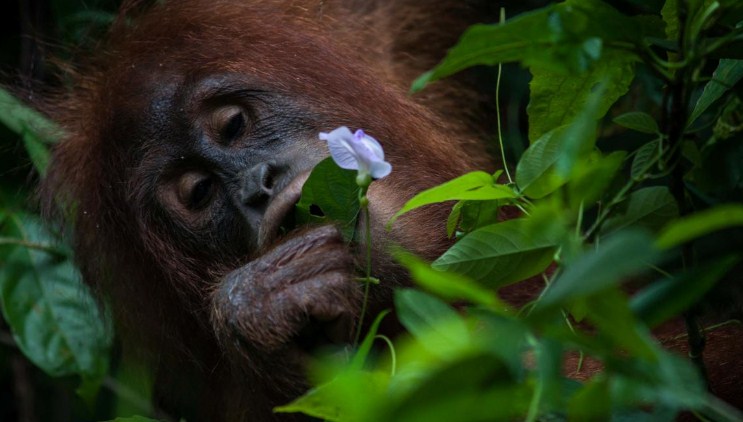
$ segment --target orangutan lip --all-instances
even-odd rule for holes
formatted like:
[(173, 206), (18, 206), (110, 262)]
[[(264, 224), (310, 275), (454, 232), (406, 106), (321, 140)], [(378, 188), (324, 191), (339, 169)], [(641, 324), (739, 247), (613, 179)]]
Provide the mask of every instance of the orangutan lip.
[(286, 216), (290, 214), (301, 196), (302, 188), (310, 173), (308, 170), (294, 178), (271, 202), (265, 211), (263, 218), (263, 222), (260, 227), (258, 235), (258, 247), (262, 249), (272, 244), (278, 235), (282, 224)]

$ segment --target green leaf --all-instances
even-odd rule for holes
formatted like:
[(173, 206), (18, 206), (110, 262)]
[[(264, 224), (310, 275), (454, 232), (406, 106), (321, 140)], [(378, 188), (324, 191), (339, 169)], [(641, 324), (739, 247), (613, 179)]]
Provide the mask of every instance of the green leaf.
[(599, 199), (605, 194), (607, 189), (617, 174), (623, 163), (627, 153), (623, 151), (616, 151), (603, 158), (599, 153), (594, 154), (598, 157), (578, 164), (574, 170), (574, 174), (568, 186), (568, 196), (570, 203), (571, 209), (577, 209), (582, 202), (587, 207)]
[(652, 238), (644, 232), (625, 230), (617, 233), (605, 241), (596, 249), (591, 250), (575, 261), (546, 289), (542, 297), (537, 303), (537, 307), (542, 309), (562, 305), (571, 301), (589, 296), (616, 285), (625, 277), (638, 273), (647, 266), (654, 263), (659, 257), (659, 252), (653, 245)]
[(716, 101), (743, 78), (743, 60), (725, 59), (721, 59), (717, 68), (713, 73), (712, 78), (706, 85), (696, 104), (689, 120), (689, 126), (693, 123)]
[(374, 414), (377, 409), (389, 382), (389, 376), (379, 372), (370, 372), (346, 369), (342, 371), (329, 381), (314, 388), (290, 403), (273, 409), (277, 413), (301, 413), (327, 421), (345, 421), (374, 420)]
[(451, 350), (455, 350), (467, 344), (470, 338), (469, 331), (462, 317), (447, 304), (428, 294), (412, 289), (401, 289), (395, 291), (394, 301), (398, 317), (403, 326), (432, 353), (445, 357)]
[(539, 233), (528, 230), (522, 219), (513, 219), (476, 230), (467, 235), (454, 245), (432, 264), (433, 268), (463, 274), (494, 288), (525, 279), (540, 273), (551, 263), (557, 242), (546, 233)]
[(153, 419), (141, 416), (132, 416), (130, 417), (119, 417), (113, 420), (113, 422), (160, 422), (159, 420), (155, 419)]
[(578, 391), (570, 400), (568, 406), (568, 419), (576, 421), (583, 420), (612, 420), (611, 416), (611, 399), (609, 393), (609, 389), (605, 378), (599, 377), (591, 380)]
[[(89, 392), (96, 388), (89, 383), (100, 383), (108, 370), (108, 353), (111, 343), (110, 328), (105, 323), (96, 303), (87, 287), (81, 283), (80, 277), (70, 260), (41, 250), (16, 245), (2, 247), (0, 271), (0, 300), (5, 318), (11, 327), (18, 346), (29, 359), (51, 376), (81, 375), (85, 383), (83, 390)], [(42, 228), (38, 220), (29, 216), (12, 216), (5, 231), (6, 236), (18, 238), (24, 242), (36, 244), (52, 244), (53, 240)]]
[(634, 192), (613, 212), (612, 216), (605, 221), (602, 227), (602, 233), (607, 234), (628, 227), (643, 228), (653, 232), (657, 231), (669, 221), (678, 217), (679, 213), (678, 205), (666, 186), (657, 186), (640, 189)]
[(633, 160), (631, 168), (631, 175), (633, 179), (641, 179), (646, 173), (652, 169), (653, 165), (651, 165), (658, 157), (660, 153), (658, 139), (645, 144), (638, 149)]
[(22, 103), (6, 90), (0, 88), (0, 121), (11, 130), (21, 136), (30, 157), (39, 174), (44, 175), (49, 161), (49, 144), (56, 142), (61, 132), (55, 124), (39, 113)]
[(369, 330), (354, 356), (350, 365), (351, 368), (360, 370), (362, 369), (371, 349), (372, 345), (380, 324), (384, 317), (390, 313), (389, 309), (380, 313), (375, 319)]
[(645, 112), (630, 112), (620, 115), (613, 119), (613, 122), (621, 126), (637, 131), (645, 133), (654, 134), (659, 133), (659, 128), (654, 118)]
[(660, 233), (656, 242), (657, 247), (665, 249), (677, 246), (694, 239), (718, 230), (738, 226), (743, 226), (743, 205), (735, 204), (731, 203), (717, 206), (713, 208), (692, 214), (681, 219), (669, 223)]
[(577, 131), (571, 126), (563, 126), (546, 133), (526, 150), (517, 164), (515, 179), (518, 186), (528, 197), (539, 199), (551, 193), (566, 183), (570, 179), (563, 173), (558, 171), (558, 163), (565, 154), (565, 142), (569, 137), (573, 144), (580, 145), (579, 155), (586, 155), (593, 149), (596, 135), (594, 130), (595, 126), (579, 126), (584, 131)]
[(635, 295), (632, 299), (630, 304), (634, 313), (649, 326), (653, 327), (686, 310), (693, 305), (721, 278), (740, 261), (740, 257), (726, 257), (712, 264), (692, 269), (688, 272), (653, 283)]
[(646, 327), (640, 324), (631, 311), (625, 294), (616, 286), (611, 286), (584, 298), (587, 309), (586, 318), (598, 329), (597, 336), (610, 345), (609, 349), (613, 351), (622, 350), (630, 355), (650, 360), (654, 360), (656, 356), (652, 338)]
[(428, 83), (475, 65), (493, 65), (498, 63), (519, 61), (526, 66), (536, 66), (565, 74), (584, 71), (600, 56), (607, 45), (612, 46), (614, 42), (640, 44), (646, 28), (640, 21), (626, 17), (602, 2), (593, 0), (573, 0), (520, 15), (502, 24), (492, 25), (474, 25), (465, 32), (457, 45), (450, 50), (444, 60), (432, 70), (423, 74), (413, 83), (412, 90), (417, 92)]
[(483, 201), (501, 199), (509, 199), (516, 198), (516, 194), (508, 186), (496, 184), (494, 176), (482, 171), (475, 171), (458, 177), (452, 180), (435, 187), (428, 189), (417, 194), (411, 199), (392, 217), (388, 223), (388, 227), (401, 215), (419, 207), (430, 204), (454, 200), (470, 200)]
[(513, 383), (506, 365), (492, 353), (477, 353), (464, 356), (439, 368), (419, 382), (408, 394), (390, 403), (392, 407), (384, 418), (375, 419), (381, 421), (428, 421), (437, 422), (452, 421), (463, 422), (516, 420), (526, 409), (531, 391), (527, 385)]
[(666, 24), (666, 30), (665, 28), (666, 35), (669, 40), (676, 40), (679, 38), (680, 26), (680, 20), (678, 14), (678, 0), (667, 0), (662, 9), (661, 14)]
[(634, 56), (628, 53), (615, 51), (607, 51), (584, 72), (565, 74), (548, 69), (532, 66), (530, 70), (533, 76), (530, 86), (530, 99), (527, 108), (529, 119), (529, 139), (533, 143), (552, 129), (583, 119), (587, 122), (601, 119), (617, 99), (626, 93), (634, 77)]
[(466, 301), (484, 306), (497, 312), (507, 311), (510, 307), (498, 299), (493, 292), (482, 287), (470, 279), (459, 274), (433, 269), (430, 265), (411, 254), (399, 250), (395, 255), (396, 259), (403, 264), (410, 273), (413, 280), (419, 285), (429, 291), (447, 300), (454, 301)]
[(298, 225), (317, 223), (323, 224), (331, 222), (338, 222), (345, 238), (349, 239), (353, 238), (360, 207), (359, 202), (359, 188), (356, 182), (356, 172), (339, 168), (330, 156), (319, 163), (313, 170), (303, 187), (301, 197), (295, 208), (295, 215)]
[(23, 135), (28, 132), (33, 133), (41, 143), (50, 144), (54, 143), (58, 139), (60, 132), (60, 128), (50, 120), (31, 108), (23, 104), (5, 89), (0, 88), (0, 121), (16, 134)]

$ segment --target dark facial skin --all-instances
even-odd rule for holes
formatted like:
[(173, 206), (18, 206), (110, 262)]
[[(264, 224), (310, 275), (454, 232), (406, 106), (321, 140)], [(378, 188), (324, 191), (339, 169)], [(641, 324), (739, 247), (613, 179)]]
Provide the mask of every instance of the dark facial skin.
[(166, 115), (182, 114), (187, 119), (163, 120), (158, 119), (144, 120), (150, 125), (140, 130), (145, 133), (168, 133), (165, 146), (162, 137), (152, 141), (144, 138), (144, 153), (135, 174), (146, 175), (154, 193), (153, 206), (161, 210), (156, 224), (160, 224), (174, 240), (193, 247), (195, 251), (212, 250), (244, 261), (246, 256), (255, 258), (218, 279), (212, 294), (211, 318), (214, 330), (224, 344), (238, 344), (237, 350), (250, 365), (263, 366), (255, 357), (283, 355), (287, 365), (300, 365), (304, 354), (323, 342), (346, 343), (350, 341), (360, 300), (359, 287), (353, 280), (355, 272), (353, 250), (333, 225), (303, 230), (281, 239), (282, 223), (289, 216), (300, 196), (302, 186), (312, 168), (328, 154), (325, 146), (313, 137), (312, 122), (296, 118), (301, 115), (287, 98), (250, 88), (236, 75), (209, 75), (192, 85), (176, 84), (155, 90), (157, 100), (150, 100), (150, 109), (157, 108)]

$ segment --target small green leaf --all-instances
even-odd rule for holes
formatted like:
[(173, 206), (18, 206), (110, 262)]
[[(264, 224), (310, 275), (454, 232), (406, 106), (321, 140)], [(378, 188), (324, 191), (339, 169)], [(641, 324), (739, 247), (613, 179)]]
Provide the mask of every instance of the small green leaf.
[(386, 315), (390, 313), (389, 309), (380, 313), (375, 319), (369, 330), (354, 356), (350, 365), (350, 368), (359, 370), (362, 369), (370, 351), (375, 337), (377, 333), (379, 326)]
[(678, 217), (679, 213), (678, 205), (666, 186), (657, 186), (640, 189), (632, 193), (613, 213), (611, 217), (606, 220), (602, 227), (602, 233), (608, 234), (627, 227), (643, 228), (653, 232), (657, 231), (669, 221)]
[(721, 229), (737, 226), (743, 226), (743, 205), (735, 204), (731, 203), (717, 206), (713, 208), (695, 213), (678, 220), (673, 221), (666, 226), (659, 235), (655, 245), (662, 249), (666, 249), (680, 245), (686, 242)]
[(462, 274), (484, 283), (489, 287), (494, 288), (525, 279), (542, 272), (551, 262), (557, 242), (547, 233), (538, 233), (527, 229), (527, 225), (520, 219), (513, 219), (476, 230), (465, 236), (432, 264), (433, 268)]
[(358, 195), (359, 188), (356, 182), (356, 172), (351, 170), (345, 170), (338, 167), (332, 158), (328, 157), (316, 165), (302, 189), (302, 195), (295, 208), (295, 216), (298, 224), (339, 222), (345, 238), (349, 239), (353, 238), (360, 207)]
[(613, 122), (623, 127), (644, 133), (655, 134), (659, 132), (659, 128), (654, 118), (645, 112), (631, 112), (620, 115), (613, 119)]
[(542, 309), (562, 305), (571, 301), (592, 295), (617, 284), (624, 278), (637, 273), (656, 261), (659, 257), (659, 252), (653, 245), (652, 238), (644, 232), (626, 230), (620, 232), (604, 241), (597, 249), (587, 252), (568, 267), (564, 271), (545, 291), (541, 299), (537, 302), (537, 307)]
[(721, 278), (740, 261), (740, 257), (728, 257), (699, 268), (694, 268), (687, 272), (654, 283), (642, 290), (633, 297), (630, 304), (634, 313), (649, 326), (653, 327), (686, 310), (693, 305)]
[(712, 80), (708, 82), (699, 98), (689, 119), (689, 126), (693, 123), (716, 101), (726, 92), (739, 82), (743, 76), (743, 60), (727, 59), (721, 59), (717, 68), (713, 73)]
[[(633, 179), (640, 179), (657, 164), (656, 157), (657, 159), (660, 153), (658, 139), (645, 144), (638, 149), (633, 160), (631, 168), (631, 175)], [(656, 163), (652, 165), (651, 163)]]
[(419, 207), (430, 204), (456, 200), (473, 200), (482, 201), (500, 199), (509, 199), (516, 198), (516, 194), (508, 186), (496, 184), (494, 176), (482, 171), (475, 171), (461, 176), (437, 186), (421, 192), (408, 201), (388, 222), (388, 227), (401, 215)]

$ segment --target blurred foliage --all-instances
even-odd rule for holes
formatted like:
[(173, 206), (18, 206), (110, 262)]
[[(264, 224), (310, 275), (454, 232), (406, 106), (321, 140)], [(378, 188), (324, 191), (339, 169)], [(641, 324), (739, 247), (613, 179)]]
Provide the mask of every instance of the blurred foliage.
[[(502, 66), (507, 91), (501, 100), (504, 134), (493, 142), (507, 163), (496, 175), (476, 171), (417, 195), (398, 214), (436, 202), (455, 201), (447, 226), (458, 242), (431, 264), (398, 250), (397, 259), (409, 269), (420, 290), (403, 288), (395, 294), (395, 314), (409, 333), (394, 340), (376, 333), (381, 314), (351, 359), (341, 359), (342, 353), (319, 357), (310, 376), (316, 387), (278, 412), (301, 412), (330, 421), (646, 420), (671, 421), (686, 410), (710, 420), (741, 421), (743, 415), (708, 392), (694, 363), (662, 348), (651, 334), (651, 328), (702, 305), (720, 307), (715, 298), (740, 289), (741, 230), (743, 215), (743, 3), (733, 0), (608, 1), (570, 0), (523, 13), (502, 23), (472, 26), (440, 64), (413, 83), (414, 90), (473, 65)], [(23, 376), (35, 395), (78, 389), (78, 399), (65, 395), (66, 407), (38, 420), (149, 420), (134, 414), (151, 415), (149, 376), (111, 349), (111, 330), (105, 310), (98, 309), (70, 262), (70, 251), (41, 225), (30, 197), (32, 183), (44, 170), (54, 125), (0, 90), (0, 121), (5, 125), (0, 164), (8, 177), (0, 181), (0, 303), (8, 334), (0, 346), (0, 384), (7, 391)], [(54, 40), (85, 46), (92, 32), (111, 21), (108, 2), (50, 1)], [(321, 168), (307, 187), (314, 195), (304, 206), (304, 218), (347, 218), (355, 213), (322, 178)], [(544, 279), (544, 289), (527, 304), (507, 304), (501, 299), (502, 289), (536, 276)], [(600, 361), (601, 372), (567, 377), (566, 359)], [(14, 418), (22, 405), (2, 401), (1, 418)], [(648, 281), (632, 296), (621, 286), (628, 278)], [(500, 222), (500, 211), (517, 209), (519, 218)], [(322, 216), (312, 211), (320, 203)]]

